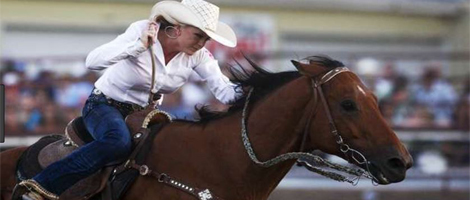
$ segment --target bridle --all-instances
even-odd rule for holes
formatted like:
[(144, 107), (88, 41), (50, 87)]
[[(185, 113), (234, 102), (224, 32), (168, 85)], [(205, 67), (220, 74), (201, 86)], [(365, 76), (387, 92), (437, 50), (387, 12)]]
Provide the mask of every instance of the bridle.
[[(339, 67), (331, 70), (327, 73), (318, 81), (313, 78), (311, 78), (312, 87), (314, 92), (314, 105), (316, 105), (318, 97), (319, 96), (325, 111), (326, 116), (329, 122), (330, 131), (335, 138), (336, 143), (339, 145), (339, 148), (342, 153), (346, 154), (350, 151), (359, 155), (361, 160), (357, 159), (354, 155), (350, 156), (353, 159), (359, 164), (367, 164), (367, 160), (363, 154), (356, 150), (351, 148), (348, 144), (345, 144), (343, 139), (339, 133), (337, 129), (329, 108), (329, 106), (321, 86), (333, 78), (337, 75), (344, 72), (349, 72), (349, 69), (345, 67)], [(300, 151), (303, 152), (305, 147), (305, 145), (309, 131), (311, 120), (313, 116), (313, 109), (307, 121), (308, 124), (305, 129), (302, 143)]]
[[(260, 161), (255, 154), (247, 134), (246, 117), (249, 101), (254, 89), (252, 88), (248, 93), (242, 114), (242, 139), (246, 150), (253, 162), (263, 167), (269, 167), (286, 160), (294, 159), (298, 159), (298, 164), (304, 166), (311, 171), (339, 181), (351, 182), (354, 186), (362, 176), (371, 179), (374, 184), (378, 182), (376, 178), (370, 173), (369, 167), (370, 163), (363, 154), (346, 144), (337, 129), (329, 108), (328, 103), (325, 97), (321, 86), (329, 81), (339, 74), (345, 72), (349, 72), (349, 69), (345, 67), (338, 67), (329, 71), (318, 80), (311, 78), (311, 85), (313, 92), (313, 97), (307, 105), (313, 105), (308, 116), (303, 135), (300, 150), (299, 152), (292, 152), (280, 155), (267, 161)], [(315, 114), (316, 106), (318, 102), (318, 97), (324, 108), (326, 116), (329, 121), (330, 132), (335, 137), (335, 141), (339, 146), (340, 151), (349, 159), (353, 159), (357, 164), (366, 166), (367, 171), (360, 169), (354, 169), (329, 162), (316, 155), (304, 151), (312, 119)], [(318, 168), (318, 166), (331, 168), (335, 170), (340, 171), (357, 176), (355, 179), (350, 179), (340, 174)]]

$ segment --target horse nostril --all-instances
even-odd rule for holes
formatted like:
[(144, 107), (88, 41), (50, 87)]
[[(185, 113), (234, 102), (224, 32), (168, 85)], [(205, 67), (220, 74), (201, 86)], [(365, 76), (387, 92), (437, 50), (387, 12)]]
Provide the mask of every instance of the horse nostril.
[(401, 159), (397, 158), (392, 158), (390, 159), (389, 159), (387, 163), (389, 167), (391, 167), (393, 169), (404, 169), (406, 168), (405, 164)]

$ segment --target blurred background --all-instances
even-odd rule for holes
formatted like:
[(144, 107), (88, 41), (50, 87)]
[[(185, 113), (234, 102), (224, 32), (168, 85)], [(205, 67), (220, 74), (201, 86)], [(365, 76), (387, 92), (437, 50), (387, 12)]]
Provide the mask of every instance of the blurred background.
[[(374, 186), (367, 180), (363, 180), (356, 186), (329, 180), (295, 166), (272, 194), (269, 200), (346, 199), (356, 200), (435, 199), (469, 199), (470, 183), (470, 139), (469, 127), (470, 81), (469, 0), (247, 0), (208, 0), (221, 8), (221, 19), (233, 27), (240, 43), (236, 49), (227, 49), (215, 43), (206, 44), (223, 67), (237, 59), (243, 60), (238, 52), (242, 51), (270, 71), (285, 71), (294, 69), (289, 60), (320, 54), (329, 56), (341, 61), (360, 76), (366, 84), (378, 97), (381, 111), (415, 159), (415, 163), (404, 182), (387, 186)], [(0, 0), (0, 78), (6, 89), (6, 142), (0, 145), (1, 150), (33, 143), (41, 136), (53, 133), (62, 133), (67, 123), (79, 115), (83, 104), (100, 74), (85, 69), (84, 64), (85, 57), (91, 50), (113, 39), (124, 31), (130, 23), (148, 17), (150, 9), (156, 1), (152, 0)], [(178, 118), (198, 119), (194, 109), (195, 104), (210, 104), (221, 110), (226, 108), (213, 98), (196, 75), (191, 82), (173, 94), (165, 96), (162, 108)]]

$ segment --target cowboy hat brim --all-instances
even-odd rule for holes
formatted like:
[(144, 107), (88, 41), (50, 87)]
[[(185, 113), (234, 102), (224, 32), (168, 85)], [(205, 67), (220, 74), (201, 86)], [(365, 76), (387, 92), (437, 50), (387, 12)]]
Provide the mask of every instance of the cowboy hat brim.
[(191, 10), (187, 7), (179, 2), (175, 1), (161, 1), (154, 5), (151, 11), (150, 20), (154, 20), (160, 16), (164, 17), (167, 21), (173, 24), (184, 24), (193, 26), (198, 28), (204, 32), (212, 39), (221, 44), (225, 46), (231, 47), (235, 47), (237, 44), (237, 39), (235, 34), (233, 30), (226, 24), (220, 21), (217, 23), (217, 27), (215, 31), (205, 28), (198, 18), (196, 14)]

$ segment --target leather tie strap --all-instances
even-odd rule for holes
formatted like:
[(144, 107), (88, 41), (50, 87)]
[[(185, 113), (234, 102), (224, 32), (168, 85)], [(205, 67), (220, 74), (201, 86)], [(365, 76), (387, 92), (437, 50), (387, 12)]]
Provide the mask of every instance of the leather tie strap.
[(139, 174), (143, 176), (150, 176), (155, 178), (159, 181), (157, 182), (163, 183), (172, 187), (183, 191), (195, 197), (200, 200), (223, 200), (223, 199), (216, 196), (207, 189), (201, 189), (196, 187), (192, 187), (188, 185), (174, 179), (168, 175), (164, 173), (159, 173), (150, 169), (147, 165), (140, 165), (136, 164), (133, 160), (129, 163), (127, 163), (127, 167), (139, 171)]

